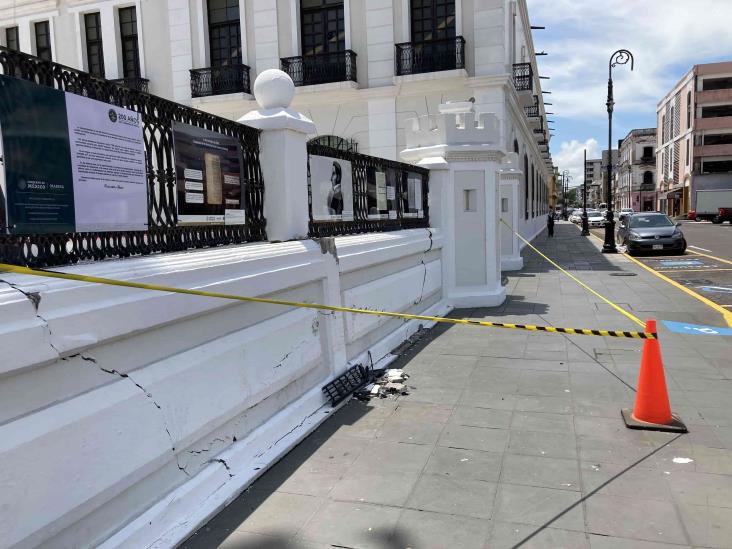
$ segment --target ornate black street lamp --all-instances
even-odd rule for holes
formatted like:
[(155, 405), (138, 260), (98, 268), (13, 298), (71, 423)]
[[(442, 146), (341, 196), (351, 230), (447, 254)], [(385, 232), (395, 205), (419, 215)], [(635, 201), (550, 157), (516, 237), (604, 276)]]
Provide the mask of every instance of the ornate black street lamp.
[(583, 204), (582, 225), (582, 229), (581, 236), (590, 236), (588, 221), (587, 210), (587, 168), (586, 164), (587, 160), (587, 152), (585, 148), (584, 153), (584, 157), (583, 168), (584, 172), (583, 183)]
[(614, 234), (615, 226), (613, 213), (612, 190), (612, 117), (614, 105), (613, 91), (612, 68), (618, 65), (622, 65), (627, 64), (630, 60), (630, 69), (633, 70), (634, 60), (632, 53), (629, 50), (621, 49), (614, 52), (610, 58), (608, 68), (608, 92), (606, 105), (608, 114), (608, 148), (607, 171), (607, 191), (606, 195), (607, 211), (607, 216), (605, 226), (605, 238), (602, 253), (617, 253)]
[(569, 170), (564, 170), (562, 174), (562, 178), (563, 208), (563, 217), (565, 221), (568, 220), (568, 214), (567, 205), (569, 185), (569, 180), (572, 178), (569, 174)]

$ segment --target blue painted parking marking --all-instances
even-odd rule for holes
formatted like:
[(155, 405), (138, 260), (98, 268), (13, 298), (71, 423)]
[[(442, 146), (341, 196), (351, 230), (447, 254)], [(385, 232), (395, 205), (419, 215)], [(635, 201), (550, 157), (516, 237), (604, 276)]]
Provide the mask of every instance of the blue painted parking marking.
[(696, 267), (703, 266), (703, 262), (700, 260), (660, 260), (662, 267), (667, 268), (690, 267)]
[(723, 287), (709, 286), (705, 286), (701, 288), (702, 291), (710, 293), (721, 293), (732, 294), (732, 287)]
[(671, 331), (676, 333), (698, 335), (732, 336), (732, 328), (727, 328), (715, 326), (699, 325), (687, 323), (662, 320), (663, 324)]

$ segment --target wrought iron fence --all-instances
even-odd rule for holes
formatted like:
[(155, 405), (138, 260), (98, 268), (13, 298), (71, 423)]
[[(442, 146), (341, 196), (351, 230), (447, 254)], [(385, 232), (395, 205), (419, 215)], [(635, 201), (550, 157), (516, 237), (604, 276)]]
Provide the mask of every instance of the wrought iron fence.
[[(371, 232), (380, 232), (414, 228), (429, 227), (429, 210), (428, 206), (429, 186), (429, 170), (409, 164), (325, 146), (312, 141), (308, 145), (308, 185), (310, 218), (309, 229), (309, 236), (316, 238), (320, 237)], [(350, 161), (352, 170), (353, 220), (342, 219), (329, 221), (315, 220), (313, 214), (313, 185), (311, 179), (311, 160), (314, 155)], [(391, 180), (394, 194), (392, 199), (387, 197), (392, 203), (387, 210), (377, 212), (373, 205), (377, 191), (375, 179), (378, 171), (385, 175), (387, 183)], [(409, 176), (413, 179), (419, 178), (421, 184), (420, 189), (422, 218), (417, 211), (408, 211)]]
[(281, 69), (291, 77), (295, 86), (311, 85), (336, 82), (351, 81), (357, 82), (356, 53), (351, 50), (345, 50), (336, 52), (284, 58), (281, 59)]
[(145, 93), (149, 93), (149, 80), (145, 78), (139, 77), (128, 77), (124, 78), (109, 80), (113, 83), (127, 88)]
[(528, 106), (529, 107), (524, 107), (525, 113), (528, 118), (535, 118), (540, 116), (540, 111), (538, 98), (535, 94), (534, 99), (534, 105)]
[[(259, 158), (259, 132), (253, 128), (95, 77), (87, 73), (0, 46), (0, 69), (2, 73), (46, 86), (109, 103), (139, 112), (143, 122), (148, 192), (148, 231), (96, 232), (53, 234), (6, 235), (0, 224), (0, 260), (9, 263), (38, 267), (54, 266), (102, 259), (218, 246), (266, 239), (266, 221), (263, 214), (263, 199), (264, 189)], [(176, 183), (172, 128), (173, 120), (231, 136), (240, 143), (243, 159), (244, 199), (246, 215), (246, 225), (205, 225), (177, 226)]]
[(191, 91), (192, 97), (201, 97), (234, 93), (251, 93), (250, 88), (250, 70), (249, 66), (242, 64), (196, 69), (190, 70), (191, 80)]
[(517, 91), (533, 91), (533, 71), (531, 63), (519, 63), (513, 65), (513, 78), (514, 86)]
[(465, 65), (464, 49), (465, 41), (462, 35), (454, 38), (428, 41), (424, 42), (411, 42), (396, 44), (395, 67), (397, 76), (458, 69), (463, 69)]

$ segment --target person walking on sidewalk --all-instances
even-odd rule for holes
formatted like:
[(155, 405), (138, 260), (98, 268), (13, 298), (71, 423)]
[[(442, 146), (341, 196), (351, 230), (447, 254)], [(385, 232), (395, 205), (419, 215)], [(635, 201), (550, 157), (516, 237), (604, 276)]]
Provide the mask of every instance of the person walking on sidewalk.
[(548, 237), (553, 237), (554, 235), (554, 218), (552, 214), (549, 214), (547, 220), (547, 225)]

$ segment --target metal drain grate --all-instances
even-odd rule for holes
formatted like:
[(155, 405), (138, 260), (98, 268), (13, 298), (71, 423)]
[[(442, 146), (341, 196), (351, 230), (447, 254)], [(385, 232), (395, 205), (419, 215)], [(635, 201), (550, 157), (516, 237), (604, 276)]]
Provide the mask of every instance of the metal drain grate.
[(610, 276), (625, 277), (630, 277), (637, 276), (637, 274), (636, 273), (624, 272), (620, 272), (618, 273), (611, 273)]
[(352, 367), (333, 381), (325, 385), (322, 390), (331, 401), (331, 405), (334, 406), (341, 402), (358, 389), (367, 383), (370, 377), (369, 368), (358, 365)]

